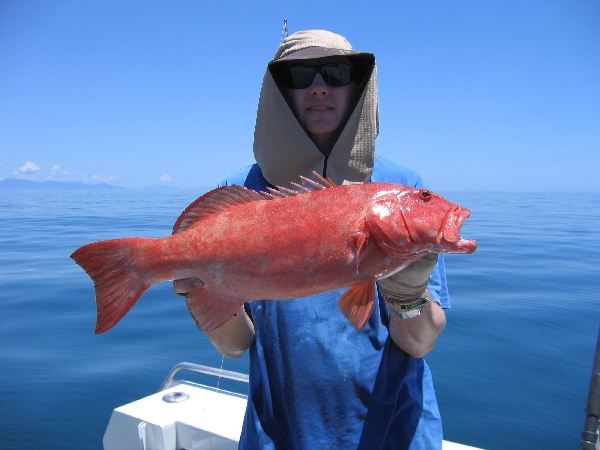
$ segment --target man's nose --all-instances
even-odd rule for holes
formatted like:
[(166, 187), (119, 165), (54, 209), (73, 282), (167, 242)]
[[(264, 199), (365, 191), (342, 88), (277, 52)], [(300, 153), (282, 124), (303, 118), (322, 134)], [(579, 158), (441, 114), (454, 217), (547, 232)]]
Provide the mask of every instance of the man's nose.
[(312, 95), (327, 94), (329, 90), (329, 86), (325, 83), (320, 73), (317, 73), (314, 78), (310, 87)]

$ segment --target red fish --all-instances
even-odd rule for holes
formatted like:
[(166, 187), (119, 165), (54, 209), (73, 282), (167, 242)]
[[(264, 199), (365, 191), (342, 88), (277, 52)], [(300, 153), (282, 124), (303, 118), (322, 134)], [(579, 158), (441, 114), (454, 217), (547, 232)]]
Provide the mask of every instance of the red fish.
[(477, 247), (476, 241), (461, 239), (459, 232), (470, 211), (428, 190), (381, 182), (339, 186), (320, 177), (318, 182), (302, 178), (302, 185), (295, 184), (293, 189), (280, 188), (269, 193), (255, 191), (236, 185), (218, 188), (197, 199), (184, 211), (176, 222), (171, 236), (160, 238), (127, 238), (90, 243), (77, 249), (71, 256), (94, 281), (98, 313), (95, 333), (103, 333), (118, 323), (148, 288), (163, 281), (187, 278), (199, 278), (203, 285), (187, 294), (186, 303), (197, 325), (203, 331), (215, 330), (236, 313), (244, 302), (257, 299), (282, 300), (302, 297), (342, 288), (350, 287), (337, 301), (340, 310), (359, 331), (367, 324), (375, 302), (375, 281), (396, 272), (427, 253), (472, 253)]

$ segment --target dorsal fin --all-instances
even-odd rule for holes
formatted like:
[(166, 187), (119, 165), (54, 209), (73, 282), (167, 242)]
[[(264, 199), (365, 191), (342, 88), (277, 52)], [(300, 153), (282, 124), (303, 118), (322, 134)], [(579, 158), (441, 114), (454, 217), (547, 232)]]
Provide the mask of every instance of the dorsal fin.
[(285, 198), (305, 193), (324, 189), (334, 187), (335, 183), (329, 177), (326, 179), (317, 173), (313, 171), (314, 181), (303, 176), (300, 176), (301, 184), (295, 183), (291, 183), (295, 189), (280, 187), (274, 188), (268, 187), (270, 192), (257, 192), (239, 185), (233, 185), (221, 187), (213, 190), (203, 195), (188, 206), (183, 212), (177, 220), (173, 228), (173, 234), (188, 230), (205, 217), (212, 214), (226, 209), (230, 207), (262, 200), (270, 200), (280, 198)]
[(293, 182), (289, 183), (294, 187), (290, 188), (279, 186), (275, 188), (267, 187), (269, 191), (262, 194), (272, 199), (280, 198), (284, 198), (310, 192), (312, 192), (336, 186), (331, 177), (326, 179), (313, 170), (314, 181), (303, 176), (298, 176), (301, 180), (301, 184)]
[(182, 213), (177, 220), (173, 228), (173, 234), (188, 230), (205, 217), (212, 214), (226, 209), (230, 207), (257, 201), (271, 199), (267, 194), (257, 192), (238, 185), (232, 185), (218, 188), (208, 192), (190, 204)]

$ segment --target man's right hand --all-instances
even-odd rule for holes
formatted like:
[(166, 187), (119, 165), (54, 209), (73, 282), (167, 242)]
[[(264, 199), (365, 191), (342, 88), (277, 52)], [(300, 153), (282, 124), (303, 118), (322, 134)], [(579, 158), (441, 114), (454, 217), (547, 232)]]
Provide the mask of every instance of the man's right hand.
[(173, 280), (173, 288), (176, 294), (182, 296), (186, 296), (187, 293), (195, 289), (203, 286), (202, 281), (198, 278), (185, 278), (187, 279)]
[[(222, 354), (231, 358), (238, 358), (249, 348), (254, 340), (255, 333), (253, 324), (245, 312), (243, 305), (240, 310), (227, 322), (215, 330), (205, 333), (209, 339)], [(173, 281), (173, 288), (176, 294), (184, 297), (190, 292), (203, 286), (203, 282), (198, 278), (188, 278)]]

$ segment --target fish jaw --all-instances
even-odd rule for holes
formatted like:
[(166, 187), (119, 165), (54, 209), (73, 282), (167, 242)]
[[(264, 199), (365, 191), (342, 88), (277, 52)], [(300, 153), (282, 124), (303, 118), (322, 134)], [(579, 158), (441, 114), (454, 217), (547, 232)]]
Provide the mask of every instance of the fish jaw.
[(445, 249), (445, 252), (456, 253), (473, 253), (477, 248), (477, 242), (474, 240), (469, 240), (463, 239), (460, 235), (460, 230), (466, 219), (470, 217), (471, 213), (469, 209), (457, 205), (448, 211), (438, 232), (437, 240), (440, 246)]

